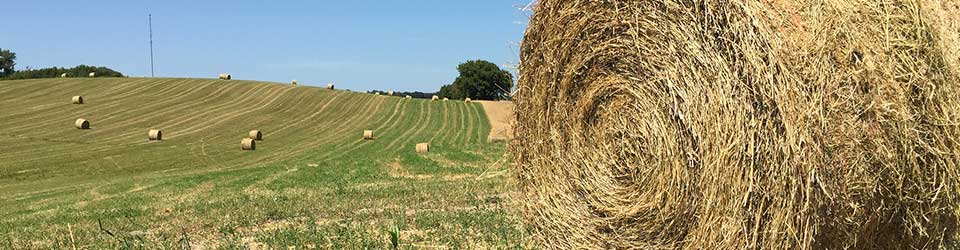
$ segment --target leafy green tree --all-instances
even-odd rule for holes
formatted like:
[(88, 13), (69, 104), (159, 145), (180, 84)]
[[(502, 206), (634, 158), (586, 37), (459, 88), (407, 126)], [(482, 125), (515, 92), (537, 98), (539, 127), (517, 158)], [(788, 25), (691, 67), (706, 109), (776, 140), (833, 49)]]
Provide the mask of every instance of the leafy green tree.
[(15, 67), (16, 53), (0, 48), (0, 77), (4, 77), (14, 73), (15, 71)]
[(441, 87), (439, 95), (447, 98), (458, 99), (468, 98), (481, 100), (500, 100), (509, 98), (510, 91), (513, 86), (513, 76), (507, 71), (500, 69), (497, 65), (487, 61), (479, 60), (464, 62), (457, 67), (460, 75), (452, 84)]

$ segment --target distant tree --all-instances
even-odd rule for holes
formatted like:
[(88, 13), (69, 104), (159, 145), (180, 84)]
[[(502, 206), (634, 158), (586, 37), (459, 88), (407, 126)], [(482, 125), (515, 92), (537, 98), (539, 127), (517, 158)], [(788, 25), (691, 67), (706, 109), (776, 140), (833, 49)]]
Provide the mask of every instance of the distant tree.
[(14, 73), (15, 71), (15, 67), (16, 53), (0, 48), (0, 77), (4, 77)]
[(481, 100), (500, 100), (509, 98), (510, 91), (513, 86), (513, 76), (507, 71), (500, 69), (497, 65), (487, 61), (479, 60), (464, 62), (457, 67), (460, 75), (452, 84), (448, 85), (442, 86), (439, 93), (440, 96), (455, 99), (459, 99), (468, 98)]

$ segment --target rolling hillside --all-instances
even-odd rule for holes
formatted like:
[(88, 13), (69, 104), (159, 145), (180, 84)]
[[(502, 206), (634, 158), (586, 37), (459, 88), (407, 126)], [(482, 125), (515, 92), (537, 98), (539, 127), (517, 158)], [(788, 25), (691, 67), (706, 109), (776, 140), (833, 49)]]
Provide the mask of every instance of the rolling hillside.
[[(486, 142), (490, 126), (480, 104), (407, 99), (309, 87), (260, 82), (201, 79), (96, 78), (92, 79), (49, 79), (0, 82), (0, 229), (0, 248), (48, 248), (185, 247), (205, 249), (302, 246), (320, 248), (387, 248), (391, 243), (390, 230), (398, 229), (401, 247), (503, 247), (524, 245), (522, 231), (507, 207), (506, 196), (512, 189), (507, 181), (504, 144)], [(265, 134), (256, 151), (240, 151), (240, 140), (256, 128)], [(163, 141), (147, 141), (148, 129), (163, 128)], [(431, 153), (420, 155), (414, 151), (415, 143), (431, 142)], [(76, 129), (73, 124), (78, 117), (91, 121), (90, 130)], [(374, 129), (376, 140), (361, 140), (364, 129)], [(73, 95), (84, 95), (85, 103), (78, 106), (69, 102)]]

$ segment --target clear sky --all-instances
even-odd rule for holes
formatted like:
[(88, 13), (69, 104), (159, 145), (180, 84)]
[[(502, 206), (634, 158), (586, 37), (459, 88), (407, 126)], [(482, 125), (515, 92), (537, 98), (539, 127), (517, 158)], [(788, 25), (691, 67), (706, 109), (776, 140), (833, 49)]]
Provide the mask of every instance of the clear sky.
[(520, 9), (531, 0), (425, 0), (271, 1), (148, 1), (141, 0), (77, 1), (10, 0), (4, 3), (3, 29), (0, 33), (0, 47), (18, 53), (17, 68), (70, 67), (82, 64), (110, 67), (130, 76), (150, 76), (147, 15), (152, 13), (156, 76), (161, 77), (192, 77), (215, 78), (218, 73), (230, 73), (237, 79), (285, 82), (295, 79), (302, 83), (320, 86), (333, 82), (343, 89), (372, 90), (436, 91), (441, 85), (451, 83), (457, 76), (456, 65), (467, 60), (484, 59), (508, 69), (518, 63), (518, 47), (529, 16)]

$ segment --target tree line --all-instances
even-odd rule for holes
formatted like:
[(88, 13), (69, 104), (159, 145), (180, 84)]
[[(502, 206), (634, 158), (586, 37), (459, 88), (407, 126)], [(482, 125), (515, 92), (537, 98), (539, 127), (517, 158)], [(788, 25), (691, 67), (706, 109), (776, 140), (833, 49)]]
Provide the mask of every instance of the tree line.
[(17, 58), (15, 53), (4, 49), (0, 49), (0, 80), (15, 80), (41, 78), (54, 78), (61, 77), (64, 73), (69, 77), (88, 77), (91, 72), (95, 73), (95, 77), (123, 77), (123, 74), (110, 68), (84, 65), (80, 65), (72, 68), (64, 68), (56, 67), (37, 69), (27, 69), (18, 71), (15, 67)]

